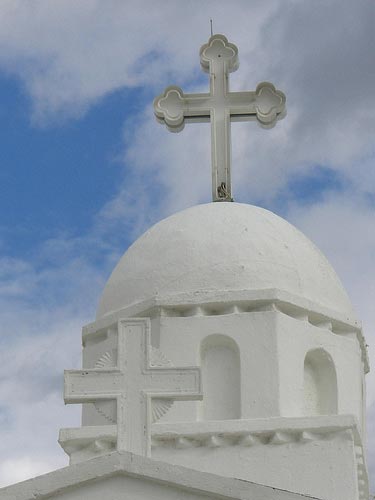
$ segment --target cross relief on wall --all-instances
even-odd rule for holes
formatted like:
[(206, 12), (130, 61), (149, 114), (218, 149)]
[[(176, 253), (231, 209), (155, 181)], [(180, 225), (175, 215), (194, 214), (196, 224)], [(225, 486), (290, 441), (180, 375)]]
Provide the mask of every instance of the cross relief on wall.
[(177, 367), (165, 366), (163, 362), (158, 366), (153, 366), (151, 359), (152, 353), (150, 338), (150, 320), (145, 318), (123, 319), (118, 322), (118, 337), (117, 360), (115, 368), (103, 366), (84, 370), (65, 370), (64, 375), (65, 380), (64, 397), (65, 403), (83, 403), (116, 400), (117, 444), (117, 451), (127, 450), (136, 454), (149, 456), (151, 451), (152, 398), (168, 401), (175, 400), (202, 400), (201, 374), (199, 367)]

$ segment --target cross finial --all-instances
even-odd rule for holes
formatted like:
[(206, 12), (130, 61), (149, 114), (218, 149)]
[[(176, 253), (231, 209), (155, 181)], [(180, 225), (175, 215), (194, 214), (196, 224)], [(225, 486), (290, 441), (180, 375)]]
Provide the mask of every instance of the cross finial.
[(185, 94), (178, 86), (168, 86), (163, 93), (154, 100), (154, 109), (156, 117), (161, 123), (165, 123), (168, 129), (173, 132), (178, 132), (182, 130), (186, 121), (199, 122), (211, 121), (212, 162), (212, 193), (213, 201), (232, 201), (231, 186), (231, 154), (230, 121), (257, 120), (260, 125), (266, 128), (271, 128), (285, 113), (285, 95), (274, 87), (272, 83), (263, 82), (258, 85), (255, 91), (229, 92), (228, 74), (238, 69), (238, 48), (233, 44), (228, 42), (227, 38), (219, 33), (210, 37), (208, 43), (203, 45), (200, 50), (200, 58), (202, 69), (210, 74), (210, 93)]

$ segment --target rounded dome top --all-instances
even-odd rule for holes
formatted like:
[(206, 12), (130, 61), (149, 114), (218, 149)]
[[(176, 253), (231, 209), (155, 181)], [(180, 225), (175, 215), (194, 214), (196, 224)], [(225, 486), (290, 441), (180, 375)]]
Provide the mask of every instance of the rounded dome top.
[(165, 219), (150, 228), (130, 247), (117, 264), (104, 289), (98, 309), (97, 318), (128, 306), (154, 298), (162, 300), (180, 294), (194, 295), (202, 293), (279, 289), (339, 313), (354, 316), (350, 301), (334, 270), (316, 246), (291, 224), (269, 211), (252, 205), (225, 202), (194, 206)]

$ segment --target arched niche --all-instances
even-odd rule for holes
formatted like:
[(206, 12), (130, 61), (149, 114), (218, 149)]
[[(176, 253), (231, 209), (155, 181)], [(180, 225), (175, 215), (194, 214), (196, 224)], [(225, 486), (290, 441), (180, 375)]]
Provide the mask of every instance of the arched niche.
[(204, 397), (200, 407), (200, 412), (199, 416), (201, 420), (217, 420), (238, 419), (241, 415), (240, 356), (238, 347), (234, 340), (227, 336), (219, 334), (207, 336), (202, 342), (200, 350), (203, 390)]
[(304, 366), (304, 391), (303, 414), (307, 416), (316, 415), (329, 415), (337, 413), (337, 401), (338, 397), (336, 372), (333, 360), (329, 354), (323, 349), (319, 349), (310, 350), (305, 357)]

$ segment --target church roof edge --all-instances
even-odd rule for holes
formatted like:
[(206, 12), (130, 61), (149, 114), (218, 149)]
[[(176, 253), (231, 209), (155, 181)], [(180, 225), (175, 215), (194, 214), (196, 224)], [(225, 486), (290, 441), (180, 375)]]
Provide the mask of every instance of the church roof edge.
[(166, 484), (191, 491), (207, 493), (224, 498), (250, 500), (259, 495), (266, 500), (300, 500), (308, 498), (318, 500), (316, 497), (309, 497), (299, 494), (242, 480), (218, 476), (214, 474), (197, 471), (185, 467), (173, 465), (143, 457), (126, 452), (116, 452), (77, 464), (72, 465), (26, 481), (0, 489), (0, 500), (40, 500), (49, 498), (53, 495), (58, 495), (66, 490), (95, 481), (99, 481), (117, 475), (131, 476)]

